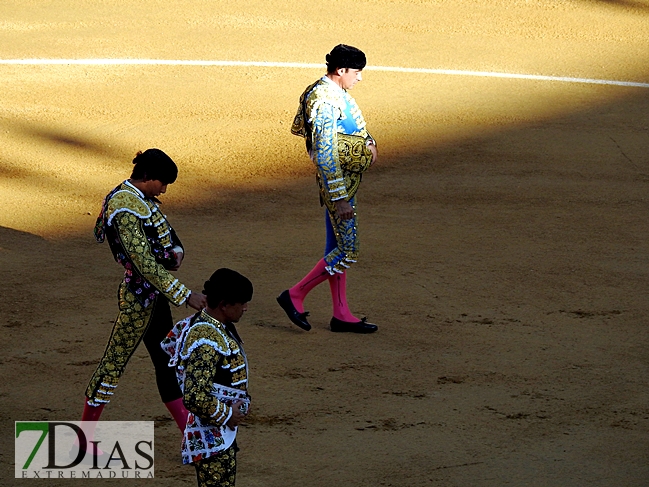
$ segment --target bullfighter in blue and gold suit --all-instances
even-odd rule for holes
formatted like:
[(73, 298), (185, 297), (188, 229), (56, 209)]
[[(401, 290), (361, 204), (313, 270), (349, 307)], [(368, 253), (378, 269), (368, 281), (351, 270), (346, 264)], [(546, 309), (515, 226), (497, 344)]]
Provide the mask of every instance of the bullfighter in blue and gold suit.
[(327, 236), (324, 258), (297, 284), (280, 294), (277, 300), (292, 322), (303, 329), (308, 330), (312, 327), (307, 320), (308, 312), (304, 311), (303, 302), (309, 292), (317, 285), (328, 279), (332, 295), (333, 315), (330, 324), (331, 331), (340, 332), (370, 333), (377, 330), (377, 326), (354, 316), (348, 307), (346, 293), (346, 271), (357, 260), (359, 253), (357, 202), (356, 194), (364, 172), (377, 158), (376, 143), (367, 130), (365, 121), (357, 104), (347, 91), (362, 79), (361, 72), (367, 62), (363, 52), (353, 47), (341, 44), (335, 47), (327, 56), (327, 74), (306, 89), (300, 99), (300, 105), (292, 127), (292, 133), (305, 138), (307, 151), (317, 169), (316, 173), (321, 202), (326, 208), (325, 220)]
[(82, 421), (96, 421), (115, 392), (119, 380), (130, 358), (141, 341), (145, 343), (155, 368), (158, 389), (163, 401), (182, 430), (186, 423), (187, 412), (182, 402), (182, 395), (173, 373), (167, 366), (168, 358), (158, 345), (171, 329), (173, 324), (169, 303), (179, 306), (184, 303), (199, 310), (207, 303), (202, 293), (193, 293), (168, 271), (179, 269), (185, 251), (175, 232), (161, 211), (156, 197), (165, 192), (168, 184), (174, 183), (178, 170), (172, 159), (159, 149), (150, 149), (137, 155), (133, 161), (135, 165), (131, 178), (123, 182), (106, 196), (95, 229), (95, 236), (99, 242), (108, 241), (115, 260), (125, 268), (125, 276), (119, 287), (119, 312), (105, 351), (87, 387)]

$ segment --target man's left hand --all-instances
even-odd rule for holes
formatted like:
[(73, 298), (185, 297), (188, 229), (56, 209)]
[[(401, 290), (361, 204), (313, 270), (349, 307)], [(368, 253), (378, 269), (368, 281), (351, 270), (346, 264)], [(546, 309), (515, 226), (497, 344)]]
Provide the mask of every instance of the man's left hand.
[(242, 407), (244, 402), (240, 400), (232, 403), (231, 408), (231, 416), (226, 425), (232, 430), (241, 423), (247, 414), (247, 412), (244, 413)]

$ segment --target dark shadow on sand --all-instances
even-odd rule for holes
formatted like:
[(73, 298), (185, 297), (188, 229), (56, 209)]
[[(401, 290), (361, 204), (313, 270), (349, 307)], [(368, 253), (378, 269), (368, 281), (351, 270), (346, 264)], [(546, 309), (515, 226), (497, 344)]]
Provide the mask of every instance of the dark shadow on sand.
[(590, 2), (595, 3), (601, 3), (612, 6), (630, 10), (636, 13), (649, 14), (649, 3), (645, 1), (625, 0), (589, 0)]

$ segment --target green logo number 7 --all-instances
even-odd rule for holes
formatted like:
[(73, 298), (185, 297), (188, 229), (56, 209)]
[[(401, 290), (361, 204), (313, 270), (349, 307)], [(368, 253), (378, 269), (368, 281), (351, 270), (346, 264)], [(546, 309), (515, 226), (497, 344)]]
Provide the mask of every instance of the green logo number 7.
[(28, 468), (48, 433), (48, 422), (16, 422), (16, 439), (24, 431), (41, 431), (42, 433), (39, 439), (27, 460), (25, 464), (22, 468), (24, 470), (28, 469)]

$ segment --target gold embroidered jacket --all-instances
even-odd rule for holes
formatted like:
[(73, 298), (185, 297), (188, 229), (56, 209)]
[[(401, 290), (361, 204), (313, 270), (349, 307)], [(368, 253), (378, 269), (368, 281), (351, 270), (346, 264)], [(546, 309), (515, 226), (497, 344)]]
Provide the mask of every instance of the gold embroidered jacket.
[(183, 463), (192, 463), (219, 453), (232, 445), (236, 436), (237, 428), (231, 429), (226, 425), (232, 414), (232, 402), (243, 400), (245, 411), (250, 401), (248, 394), (248, 370), (246, 356), (234, 325), (221, 323), (204, 310), (177, 323), (160, 346), (171, 358), (168, 366), (176, 367), (176, 373), (180, 387), (183, 392), (183, 401), (189, 412), (182, 447)]
[(96, 240), (102, 242), (107, 238), (115, 260), (126, 268), (124, 281), (143, 307), (148, 307), (159, 293), (163, 294), (169, 301), (178, 306), (185, 302), (191, 292), (167, 270), (176, 265), (176, 252), (183, 251), (182, 245), (175, 232), (160, 210), (156, 199), (146, 197), (135, 187), (126, 181), (111, 192), (105, 199), (95, 229)]

